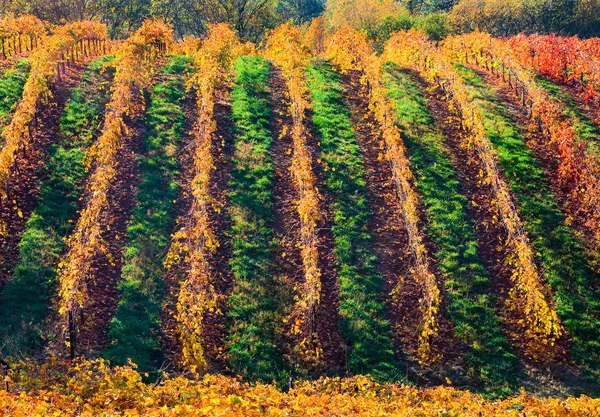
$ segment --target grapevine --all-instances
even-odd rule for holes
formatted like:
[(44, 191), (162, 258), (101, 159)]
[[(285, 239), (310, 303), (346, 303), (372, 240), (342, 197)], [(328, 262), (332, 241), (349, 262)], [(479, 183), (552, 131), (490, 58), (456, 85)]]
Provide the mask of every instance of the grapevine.
[(116, 179), (118, 174), (115, 168), (118, 154), (132, 134), (123, 117), (135, 118), (143, 112), (143, 107), (136, 98), (136, 94), (148, 87), (151, 81), (152, 65), (155, 59), (165, 53), (172, 40), (172, 35), (168, 26), (152, 21), (146, 21), (139, 30), (135, 33), (116, 50), (114, 60), (111, 64), (116, 70), (110, 102), (107, 106), (103, 132), (99, 139), (94, 152), (96, 166), (87, 183), (88, 198), (74, 231), (67, 241), (68, 250), (59, 264), (58, 277), (59, 284), (58, 299), (58, 311), (63, 321), (63, 329), (66, 343), (72, 357), (75, 355), (77, 335), (82, 313), (88, 300), (87, 287), (89, 281), (93, 278), (92, 261), (99, 252), (109, 253), (102, 236), (110, 207), (110, 199), (108, 193), (111, 183)]
[[(582, 0), (529, 15), (532, 1), (469, 0), (471, 18), (491, 4), (498, 7), (491, 35), (479, 32), (474, 23), (458, 35), (456, 23), (465, 23), (453, 5), (437, 11), (411, 1), (399, 9), (396, 0), (330, 0), (309, 1), (141, 2), (142, 9), (111, 7), (98, 0), (49, 1), (3, 0), (0, 6), (0, 416), (82, 415), (298, 416), (363, 415), (600, 415), (600, 401), (577, 394), (596, 395), (600, 386), (600, 40), (593, 13), (600, 0)], [(511, 12), (524, 12), (530, 24), (525, 33), (514, 36)], [(534, 33), (548, 27), (569, 36)], [(541, 392), (566, 398), (538, 398)]]
[(542, 134), (542, 143), (548, 156), (557, 163), (554, 179), (559, 188), (566, 191), (567, 197), (564, 206), (592, 236), (595, 248), (600, 247), (600, 161), (587, 153), (585, 145), (578, 142), (576, 132), (569, 120), (564, 120), (562, 106), (550, 98), (535, 82), (531, 73), (521, 66), (517, 57), (521, 52), (515, 52), (506, 44), (480, 32), (450, 39), (446, 43), (446, 50), (458, 59), (467, 63), (471, 62), (501, 77), (521, 99), (522, 104)]
[[(292, 163), (290, 169), (298, 197), (296, 207), (300, 220), (300, 239), (301, 255), (304, 272), (304, 282), (295, 303), (295, 321), (292, 331), (295, 335), (301, 333), (311, 338), (315, 309), (320, 302), (321, 282), (321, 272), (319, 265), (318, 239), (317, 228), (322, 216), (319, 206), (319, 197), (309, 149), (307, 145), (306, 111), (310, 105), (306, 98), (308, 89), (304, 75), (310, 56), (307, 50), (301, 43), (302, 37), (299, 28), (286, 23), (276, 29), (267, 40), (267, 56), (281, 67), (286, 83), (290, 101), (288, 105), (292, 120), (291, 134), (293, 145)], [(317, 346), (312, 350), (306, 348), (305, 355), (312, 354), (318, 358), (321, 348)], [(301, 348), (308, 341), (305, 337), (300, 344)]]
[(303, 35), (302, 40), (304, 47), (308, 49), (313, 56), (317, 56), (321, 55), (324, 51), (325, 47), (326, 33), (326, 22), (323, 16), (313, 19), (311, 23)]
[(212, 286), (210, 255), (220, 246), (210, 226), (210, 208), (217, 203), (210, 194), (211, 173), (215, 168), (212, 153), (212, 147), (216, 140), (216, 122), (214, 116), (215, 101), (218, 90), (231, 72), (234, 60), (244, 52), (244, 48), (233, 31), (223, 23), (212, 27), (209, 35), (203, 42), (201, 47), (195, 54), (195, 74), (191, 80), (191, 84), (196, 90), (197, 118), (194, 129), (195, 140), (193, 161), (194, 165), (194, 177), (191, 184), (193, 199), (191, 210), (187, 219), (187, 225), (175, 233), (165, 264), (168, 269), (185, 254), (184, 261), (189, 265), (185, 279), (180, 285), (176, 309), (177, 330), (181, 346), (182, 363), (192, 372), (204, 371), (207, 365), (203, 345), (203, 321), (205, 312), (217, 309), (216, 295)]
[[(600, 42), (597, 38), (582, 40), (576, 37), (563, 38), (555, 35), (520, 35), (506, 40), (514, 52), (514, 56), (520, 64), (547, 76), (553, 80), (576, 85), (581, 92), (582, 98), (597, 110), (600, 103)], [(595, 123), (600, 122), (600, 113), (596, 110)]]
[(0, 414), (20, 417), (40, 415), (73, 417), (105, 415), (109, 416), (126, 415), (208, 417), (220, 416), (237, 417), (286, 416), (294, 417), (365, 416), (485, 416), (505, 417), (526, 416), (548, 417), (563, 416), (581, 417), (598, 415), (600, 399), (584, 396), (564, 398), (542, 397), (528, 394), (523, 390), (520, 394), (501, 399), (494, 399), (462, 389), (444, 386), (426, 388), (403, 384), (381, 384), (368, 377), (359, 375), (349, 378), (334, 378), (322, 377), (313, 381), (304, 381), (290, 390), (271, 384), (249, 384), (232, 377), (221, 375), (207, 375), (201, 382), (182, 377), (165, 377), (160, 384), (147, 384), (142, 381), (142, 374), (132, 366), (112, 367), (104, 360), (79, 360), (70, 364), (28, 364), (21, 362), (10, 365), (8, 382), (11, 387), (19, 387), (18, 390), (0, 391)]
[(31, 15), (23, 15), (16, 18), (10, 17), (4, 17), (0, 22), (0, 52), (3, 58), (5, 59), (13, 55), (21, 54), (32, 51), (40, 45), (47, 32), (45, 25), (41, 20)]
[(455, 70), (438, 49), (428, 41), (426, 35), (415, 31), (395, 35), (386, 44), (383, 58), (401, 65), (413, 67), (430, 82), (439, 86), (447, 95), (449, 108), (460, 117), (464, 136), (462, 146), (481, 162), (480, 180), (482, 185), (489, 185), (493, 191), (493, 204), (507, 235), (506, 244), (511, 254), (505, 263), (512, 268), (511, 279), (513, 286), (510, 292), (510, 298), (516, 301), (521, 300), (522, 313), (525, 318), (523, 325), (528, 343), (528, 352), (535, 358), (543, 358), (549, 349), (564, 332), (556, 312), (547, 299), (545, 287), (535, 264), (533, 251), (527, 235), (523, 228), (505, 181), (501, 178), (493, 148), (486, 135), (481, 112), (473, 106), (467, 95), (464, 85)]
[[(65, 56), (72, 55), (74, 51), (83, 48), (83, 42), (90, 39), (94, 41), (88, 46), (87, 53), (98, 54), (100, 49), (100, 42), (107, 38), (107, 31), (105, 26), (97, 22), (88, 21), (69, 24), (58, 29), (53, 36), (48, 39), (44, 47), (35, 51), (31, 58), (31, 68), (29, 77), (25, 84), (22, 97), (13, 115), (10, 123), (2, 132), (5, 144), (0, 153), (0, 198), (6, 199), (8, 182), (12, 171), (15, 167), (16, 158), (18, 153), (26, 148), (32, 139), (31, 127), (37, 123), (36, 115), (39, 107), (47, 103), (52, 94), (50, 84), (55, 75), (60, 77), (60, 67), (65, 65)], [(0, 224), (0, 234), (6, 235), (6, 224)]]
[[(423, 234), (419, 227), (418, 198), (413, 186), (414, 179), (399, 130), (394, 121), (394, 110), (388, 98), (387, 93), (381, 82), (382, 69), (380, 59), (373, 54), (365, 36), (345, 26), (327, 41), (327, 55), (345, 72), (357, 70), (364, 74), (362, 81), (368, 83), (370, 108), (378, 123), (384, 142), (386, 159), (390, 165), (392, 173), (392, 179), (401, 204), (401, 215), (404, 220), (404, 226), (408, 235), (409, 243), (414, 259), (414, 264), (409, 271), (410, 275), (422, 288), (423, 296), (421, 301), (422, 323), (419, 336), (419, 345), (417, 353), (423, 363), (432, 361), (431, 347), (432, 341), (438, 332), (437, 320), (440, 304), (440, 291), (430, 265), (429, 254), (423, 242)], [(399, 283), (394, 291), (400, 287)]]

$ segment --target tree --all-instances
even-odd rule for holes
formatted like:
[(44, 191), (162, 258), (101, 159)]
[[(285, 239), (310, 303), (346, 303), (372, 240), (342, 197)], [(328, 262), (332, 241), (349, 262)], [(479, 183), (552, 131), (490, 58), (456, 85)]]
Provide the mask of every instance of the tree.
[(276, 11), (281, 20), (286, 21), (292, 20), (298, 23), (304, 23), (320, 15), (324, 11), (325, 5), (323, 0), (282, 0), (278, 5)]
[(150, 16), (151, 0), (96, 0), (100, 11), (102, 21), (106, 24), (109, 29), (110, 36), (116, 38), (124, 38), (141, 26), (142, 22)]
[(97, 18), (107, 25), (112, 38), (124, 38), (140, 27), (142, 22), (148, 18), (164, 19), (173, 26), (175, 34), (180, 38), (189, 35), (204, 37), (212, 23), (228, 23), (239, 35), (243, 40), (260, 41), (266, 32), (286, 20), (292, 19), (298, 22), (304, 22), (319, 14), (323, 8), (322, 0), (105, 0), (0, 0), (0, 12), (19, 14), (28, 12), (42, 19), (54, 24)]
[(0, 12), (5, 13), (13, 13), (19, 15), (25, 13), (30, 13), (41, 19), (55, 23), (63, 23), (76, 21), (87, 20), (97, 17), (98, 7), (96, 0), (5, 0), (0, 2)]
[(409, 10), (411, 14), (419, 13), (426, 14), (441, 11), (447, 11), (451, 9), (457, 1), (455, 0), (401, 0), (400, 2)]
[(460, 0), (451, 12), (451, 21), (459, 31), (468, 32), (477, 28), (497, 36), (507, 36), (519, 33), (555, 33), (561, 35), (573, 35), (578, 34), (585, 37), (598, 36), (600, 32), (600, 0)]
[(181, 0), (154, 0), (152, 7), (153, 16), (165, 18), (174, 28), (176, 35), (181, 36), (187, 35), (204, 36), (212, 23), (228, 23), (238, 34), (244, 40), (259, 41), (266, 31), (275, 27), (280, 21), (276, 13), (277, 0), (199, 0), (195, 1)]
[(345, 25), (353, 29), (367, 33), (374, 32), (381, 22), (387, 19), (395, 19), (408, 14), (407, 10), (396, 0), (328, 0), (326, 4), (325, 13), (329, 29), (335, 31)]

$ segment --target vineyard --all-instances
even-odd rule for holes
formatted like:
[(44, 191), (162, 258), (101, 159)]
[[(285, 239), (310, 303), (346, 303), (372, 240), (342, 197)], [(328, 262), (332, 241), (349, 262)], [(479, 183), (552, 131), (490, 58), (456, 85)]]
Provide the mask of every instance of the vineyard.
[(55, 27), (28, 15), (0, 20), (0, 364), (4, 377), (0, 398), (1, 415), (480, 415), (600, 415), (600, 373), (600, 40), (536, 35), (499, 39), (478, 31), (434, 43), (417, 30), (394, 33), (381, 47), (374, 47), (364, 34), (345, 26), (330, 34), (319, 17), (306, 26), (280, 25), (260, 44), (244, 43), (227, 24), (214, 24), (205, 38), (176, 39), (169, 25), (150, 19), (124, 41), (111, 40), (104, 24), (88, 20)]

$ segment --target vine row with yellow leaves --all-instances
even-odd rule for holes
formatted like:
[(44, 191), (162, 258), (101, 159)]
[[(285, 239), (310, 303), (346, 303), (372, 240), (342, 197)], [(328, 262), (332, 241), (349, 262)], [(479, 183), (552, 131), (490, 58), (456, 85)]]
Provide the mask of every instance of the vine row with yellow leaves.
[(217, 297), (214, 291), (210, 262), (211, 254), (215, 252), (219, 245), (210, 224), (211, 207), (218, 204), (210, 193), (211, 172), (215, 169), (212, 149), (216, 139), (217, 124), (214, 115), (216, 95), (230, 73), (235, 59), (242, 54), (244, 48), (233, 31), (223, 23), (212, 27), (209, 35), (203, 42), (199, 50), (194, 53), (194, 64), (196, 72), (189, 82), (196, 90), (197, 119), (194, 128), (194, 148), (193, 163), (194, 175), (191, 185), (193, 199), (191, 209), (183, 227), (173, 235), (173, 239), (164, 267), (169, 268), (183, 261), (187, 264), (186, 275), (179, 287), (176, 310), (177, 331), (181, 348), (181, 361), (186, 368), (195, 373), (206, 371), (207, 364), (204, 352), (203, 323), (206, 312), (217, 310)]
[(524, 230), (507, 185), (501, 177), (492, 144), (487, 137), (481, 112), (471, 103), (462, 80), (441, 52), (429, 41), (425, 35), (416, 31), (396, 34), (386, 43), (383, 58), (399, 65), (414, 68), (431, 83), (438, 85), (447, 95), (450, 110), (460, 117), (463, 133), (462, 146), (481, 163), (480, 182), (492, 189), (493, 195), (492, 205), (496, 209), (506, 233), (506, 244), (510, 254), (505, 263), (511, 267), (511, 280), (513, 285), (510, 291), (510, 298), (518, 302), (525, 319), (523, 325), (528, 345), (526, 350), (535, 358), (543, 358), (563, 333), (563, 328), (555, 310), (547, 298), (545, 285), (535, 264), (534, 255), (527, 235)]
[(0, 52), (3, 60), (13, 55), (33, 51), (41, 42), (46, 36), (47, 31), (44, 22), (32, 15), (22, 15), (18, 17), (7, 16), (0, 20)]
[(312, 159), (307, 143), (308, 133), (306, 125), (306, 110), (311, 106), (307, 99), (308, 89), (305, 78), (305, 70), (309, 63), (310, 54), (302, 43), (302, 34), (299, 28), (285, 23), (276, 29), (269, 38), (266, 45), (267, 57), (282, 69), (289, 97), (288, 111), (292, 119), (291, 135), (292, 141), (292, 159), (290, 169), (297, 195), (296, 208), (300, 221), (300, 239), (301, 256), (304, 273), (304, 281), (295, 300), (292, 334), (304, 336), (297, 347), (305, 358), (312, 358), (316, 362), (322, 351), (314, 328), (314, 316), (320, 300), (322, 274), (319, 266), (318, 235), (317, 228), (322, 217), (319, 203), (320, 199), (312, 163)]
[(132, 135), (123, 117), (135, 118), (143, 112), (143, 105), (134, 97), (151, 84), (152, 65), (155, 58), (165, 53), (172, 40), (172, 33), (168, 26), (152, 21), (145, 21), (141, 28), (120, 46), (115, 53), (113, 64), (116, 70), (110, 102), (107, 106), (103, 130), (94, 150), (95, 168), (88, 181), (86, 187), (89, 198), (82, 211), (74, 231), (67, 241), (68, 250), (59, 264), (58, 279), (59, 284), (58, 299), (58, 311), (63, 323), (63, 332), (72, 357), (75, 353), (80, 315), (88, 301), (87, 285), (93, 277), (92, 260), (100, 253), (108, 254), (108, 249), (102, 237), (110, 207), (109, 188), (118, 175), (116, 168), (118, 155)]
[[(438, 332), (438, 320), (440, 305), (440, 290), (435, 276), (431, 271), (430, 256), (423, 242), (423, 234), (419, 227), (418, 198), (413, 186), (414, 180), (401, 135), (394, 118), (395, 112), (388, 98), (387, 93), (381, 82), (382, 68), (380, 59), (374, 55), (364, 35), (345, 26), (329, 39), (326, 46), (327, 54), (342, 71), (347, 72), (353, 70), (361, 71), (369, 89), (369, 105), (379, 127), (384, 142), (385, 157), (391, 168), (392, 178), (401, 207), (401, 214), (408, 237), (409, 246), (414, 258), (414, 265), (410, 268), (409, 275), (421, 286), (422, 296), (420, 309), (422, 314), (421, 325), (419, 332), (417, 354), (421, 362), (428, 363), (435, 359), (432, 353), (432, 343)], [(399, 290), (400, 282), (394, 291)]]
[[(52, 94), (50, 84), (54, 77), (60, 75), (60, 67), (63, 63), (65, 55), (69, 55), (84, 39), (105, 40), (108, 36), (106, 28), (103, 24), (90, 21), (84, 21), (71, 24), (61, 27), (45, 43), (44, 47), (37, 49), (30, 59), (31, 65), (29, 76), (24, 86), (22, 97), (13, 115), (9, 124), (3, 131), (4, 146), (0, 152), (0, 198), (6, 199), (8, 182), (15, 165), (16, 158), (19, 152), (25, 149), (32, 140), (31, 127), (37, 122), (36, 115), (39, 108), (47, 103)], [(0, 227), (0, 234), (6, 235), (6, 224), (2, 223)], [(90, 51), (93, 55), (98, 53), (97, 43)]]

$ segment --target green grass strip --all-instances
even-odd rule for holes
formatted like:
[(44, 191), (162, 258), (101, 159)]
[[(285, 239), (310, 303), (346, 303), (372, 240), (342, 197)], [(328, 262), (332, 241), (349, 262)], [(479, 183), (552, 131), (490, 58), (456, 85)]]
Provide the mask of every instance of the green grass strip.
[(160, 316), (164, 291), (162, 256), (168, 248), (174, 223), (174, 202), (177, 198), (179, 189), (177, 151), (185, 131), (185, 116), (181, 107), (186, 93), (184, 77), (193, 59), (187, 57), (175, 57), (162, 69), (164, 80), (155, 86), (146, 117), (148, 132), (144, 142), (144, 153), (139, 159), (141, 178), (136, 195), (137, 202), (127, 229), (127, 244), (122, 272), (122, 280), (118, 287), (120, 299), (115, 315), (109, 327), (109, 336), (112, 342), (104, 356), (115, 364), (124, 365), (129, 357), (137, 365), (140, 372), (151, 372), (157, 370), (163, 360), (159, 339), (161, 325)]
[(325, 168), (324, 188), (332, 196), (333, 226), (337, 272), (340, 286), (339, 306), (343, 336), (348, 343), (347, 368), (353, 374), (369, 374), (384, 380), (401, 380), (401, 372), (395, 357), (390, 324), (386, 318), (385, 305), (381, 298), (383, 279), (376, 269), (377, 259), (369, 248), (372, 238), (367, 228), (370, 214), (366, 193), (365, 174), (361, 153), (353, 131), (349, 112), (342, 99), (340, 78), (327, 63), (316, 62), (308, 68), (307, 75), (314, 108), (313, 121), (320, 137), (321, 160)]
[(8, 122), (12, 113), (22, 96), (24, 86), (29, 74), (30, 66), (27, 60), (22, 60), (17, 63), (15, 67), (4, 73), (0, 78), (0, 131)]
[(229, 231), (232, 241), (230, 267), (234, 277), (233, 287), (228, 301), (228, 318), (230, 322), (228, 342), (228, 365), (236, 373), (248, 379), (267, 382), (276, 381), (281, 384), (287, 382), (287, 372), (280, 348), (280, 326), (282, 322), (279, 283), (273, 253), (278, 244), (273, 232), (274, 220), (273, 193), (274, 167), (270, 150), (272, 141), (269, 125), (272, 111), (269, 102), (268, 83), (270, 68), (268, 61), (258, 57), (242, 57), (235, 62), (235, 83), (232, 95), (232, 119), (235, 124), (233, 167), (231, 175), (228, 212), (231, 226)]
[(537, 85), (543, 89), (554, 100), (560, 102), (564, 105), (563, 115), (567, 118), (577, 133), (579, 141), (585, 143), (587, 147), (586, 151), (600, 161), (600, 132), (594, 124), (578, 107), (571, 96), (561, 87), (545, 79), (538, 75), (535, 79)]
[(496, 148), (502, 169), (520, 208), (520, 216), (529, 235), (533, 249), (542, 265), (544, 274), (552, 289), (557, 312), (573, 342), (572, 357), (586, 373), (600, 380), (600, 294), (592, 289), (598, 278), (586, 261), (582, 247), (571, 228), (565, 225), (565, 219), (551, 190), (550, 181), (545, 176), (541, 166), (532, 153), (521, 139), (517, 128), (510, 119), (506, 110), (500, 103), (493, 91), (476, 73), (462, 66), (458, 67), (469, 88), (469, 93), (477, 106), (483, 112), (487, 134)]
[(440, 269), (447, 278), (446, 286), (448, 302), (448, 315), (454, 326), (455, 335), (471, 347), (464, 357), (465, 372), (474, 383), (483, 385), (488, 391), (497, 391), (514, 387), (518, 363), (502, 333), (500, 323), (494, 307), (494, 302), (489, 293), (489, 278), (477, 253), (477, 243), (473, 223), (467, 218), (466, 209), (469, 201), (460, 193), (460, 183), (445, 146), (443, 133), (435, 127), (433, 119), (427, 108), (426, 102), (414, 77), (390, 65), (384, 76), (384, 81), (388, 89), (389, 97), (393, 100), (413, 171), (417, 181), (417, 186), (426, 210), (428, 222), (425, 227), (437, 247), (436, 257)]
[(47, 178), (41, 186), (39, 201), (29, 220), (19, 245), (20, 259), (13, 276), (4, 289), (0, 298), (0, 339), (4, 342), (1, 346), (3, 353), (9, 355), (30, 354), (39, 349), (47, 337), (44, 322), (48, 314), (55, 287), (57, 263), (65, 245), (64, 239), (73, 227), (72, 219), (76, 216), (78, 199), (83, 190), (86, 173), (84, 155), (101, 129), (101, 117), (108, 99), (108, 89), (104, 78), (100, 73), (105, 60), (96, 60), (91, 63), (84, 73), (80, 86), (74, 89), (60, 121), (60, 140), (48, 149), (49, 160), (45, 168)]

